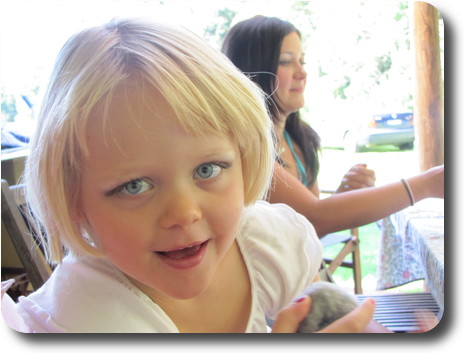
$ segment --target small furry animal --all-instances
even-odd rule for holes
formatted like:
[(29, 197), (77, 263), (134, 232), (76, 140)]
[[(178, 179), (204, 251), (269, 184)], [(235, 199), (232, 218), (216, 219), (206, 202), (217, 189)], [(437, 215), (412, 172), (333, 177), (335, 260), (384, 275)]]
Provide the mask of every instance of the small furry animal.
[(333, 322), (355, 309), (359, 304), (355, 296), (351, 294), (334, 284), (327, 282), (320, 281), (313, 284), (304, 291), (304, 294), (310, 296), (312, 301), (311, 309), (308, 315), (300, 324), (297, 331), (299, 333), (309, 333), (321, 330)]

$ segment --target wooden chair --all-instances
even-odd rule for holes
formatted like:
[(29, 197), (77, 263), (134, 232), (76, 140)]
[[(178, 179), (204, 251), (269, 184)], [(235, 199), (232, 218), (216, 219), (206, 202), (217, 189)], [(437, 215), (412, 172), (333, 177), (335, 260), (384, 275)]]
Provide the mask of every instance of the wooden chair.
[[(359, 240), (359, 229), (357, 228), (350, 229), (349, 235), (340, 232), (327, 234), (320, 239), (324, 249), (337, 244), (345, 244), (337, 255), (333, 258), (324, 257), (323, 259), (325, 264), (327, 264), (327, 268), (324, 268), (320, 275), (323, 280), (325, 276), (330, 276), (329, 280), (332, 281), (331, 276), (337, 268), (341, 267), (350, 268), (353, 270), (354, 289), (355, 294), (362, 294), (362, 279), (360, 255)], [(320, 193), (327, 194), (332, 194), (335, 192), (324, 190)], [(346, 257), (351, 254), (351, 259)]]
[[(52, 271), (50, 266), (45, 259), (44, 255), (36, 241), (30, 228), (23, 214), (23, 210), (26, 205), (23, 194), (24, 186), (20, 185), (9, 186), (8, 181), (1, 179), (1, 216), (3, 225), (9, 236), (21, 262), (28, 279), (34, 290), (40, 287), (49, 277)], [(18, 276), (19, 280), (25, 276)], [(4, 234), (1, 236), (8, 236)]]

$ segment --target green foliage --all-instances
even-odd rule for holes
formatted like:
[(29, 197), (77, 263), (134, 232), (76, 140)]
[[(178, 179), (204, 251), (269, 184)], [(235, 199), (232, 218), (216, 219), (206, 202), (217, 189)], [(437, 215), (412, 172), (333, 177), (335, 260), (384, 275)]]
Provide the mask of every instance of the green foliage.
[(338, 104), (358, 104), (364, 101), (381, 110), (385, 107), (396, 109), (406, 109), (412, 105), (410, 82), (412, 81), (411, 52), (409, 38), (409, 14), (407, 1), (384, 1), (380, 2), (358, 1), (333, 1), (331, 7), (328, 3), (314, 2), (296, 2), (294, 7), (305, 14), (295, 13), (295, 19), (291, 19), (308, 39), (306, 45), (306, 50), (309, 56), (308, 62), (316, 67), (315, 79), (309, 81), (313, 85), (324, 88), (324, 90), (316, 90), (309, 96), (323, 106)]
[(204, 35), (205, 39), (211, 42), (214, 41), (219, 48), (221, 44), (225, 35), (228, 31), (234, 18), (237, 12), (228, 8), (224, 8), (217, 11), (216, 16), (210, 24), (205, 28)]
[(310, 32), (316, 30), (316, 25), (313, 20), (315, 17), (314, 12), (311, 8), (311, 3), (308, 1), (295, 1), (291, 7), (295, 14), (295, 18), (289, 20), (301, 30), (305, 29), (305, 33), (301, 33), (304, 38), (310, 35)]
[(408, 10), (409, 6), (408, 2), (406, 1), (400, 1), (398, 4), (398, 11), (395, 15), (394, 19), (397, 21), (401, 21), (402, 19), (406, 17), (407, 20), (406, 11)]
[(343, 81), (343, 82), (339, 87), (335, 88), (333, 92), (334, 98), (348, 99), (345, 93), (345, 89), (346, 89), (350, 86), (351, 82), (351, 80), (348, 76), (344, 76)]
[(15, 118), (18, 113), (16, 106), (16, 100), (14, 96), (12, 95), (5, 95), (2, 91), (1, 98), (1, 111), (2, 121), (4, 117), (6, 122), (12, 122), (16, 119)]
[(375, 60), (377, 63), (377, 70), (381, 73), (379, 74), (384, 74), (389, 70), (391, 69), (392, 65), (392, 63), (391, 58), (389, 54), (384, 54), (386, 55), (379, 56), (375, 58)]
[(320, 66), (318, 66), (318, 77), (322, 77), (327, 75), (327, 73), (323, 71), (322, 67)]

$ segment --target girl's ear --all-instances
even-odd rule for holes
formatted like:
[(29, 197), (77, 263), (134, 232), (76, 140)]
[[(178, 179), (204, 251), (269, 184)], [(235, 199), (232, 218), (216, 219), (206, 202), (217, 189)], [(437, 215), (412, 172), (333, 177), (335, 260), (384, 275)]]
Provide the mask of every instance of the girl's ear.
[(82, 223), (86, 218), (83, 212), (79, 202), (78, 202), (74, 208), (70, 213), (71, 220), (76, 223)]
[[(90, 234), (90, 225), (85, 214), (80, 207), (76, 207), (75, 210), (70, 213), (71, 221), (75, 223), (80, 229), (88, 235)], [(94, 243), (93, 239), (92, 242)]]

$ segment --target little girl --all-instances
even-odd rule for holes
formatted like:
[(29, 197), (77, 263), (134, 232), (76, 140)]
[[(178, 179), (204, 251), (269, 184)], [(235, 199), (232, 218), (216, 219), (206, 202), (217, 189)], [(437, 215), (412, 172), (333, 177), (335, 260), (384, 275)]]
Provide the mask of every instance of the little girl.
[[(309, 310), (310, 300), (305, 298), (292, 302), (316, 277), (321, 261), (321, 247), (311, 223), (285, 205), (270, 205), (262, 200), (271, 179), (274, 157), (271, 127), (261, 92), (223, 56), (212, 49), (199, 38), (184, 29), (137, 20), (120, 20), (80, 32), (67, 42), (59, 54), (43, 104), (25, 173), (28, 199), (36, 222), (44, 228), (48, 260), (58, 265), (44, 286), (29, 296), (20, 298), (17, 310), (31, 332), (267, 332), (265, 316), (276, 318), (273, 332), (294, 332), (298, 323)], [(370, 317), (374, 305), (369, 302), (358, 311)], [(327, 329), (339, 330), (343, 321)]]

